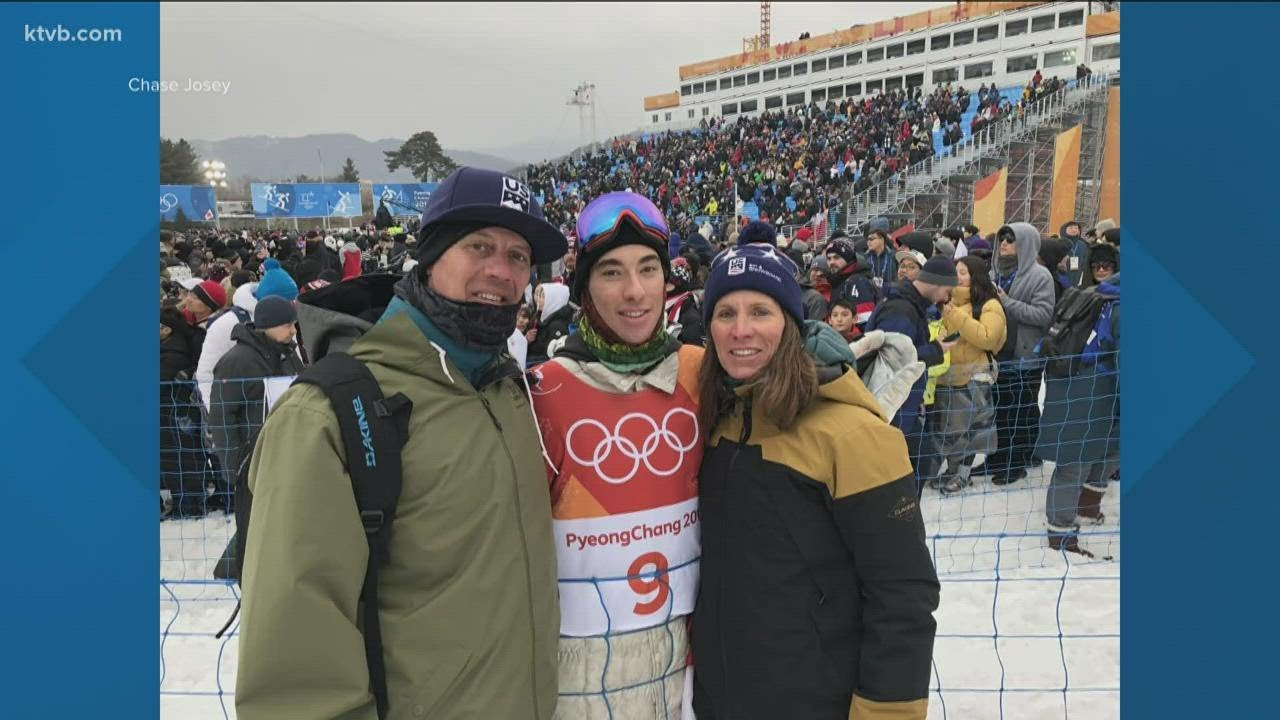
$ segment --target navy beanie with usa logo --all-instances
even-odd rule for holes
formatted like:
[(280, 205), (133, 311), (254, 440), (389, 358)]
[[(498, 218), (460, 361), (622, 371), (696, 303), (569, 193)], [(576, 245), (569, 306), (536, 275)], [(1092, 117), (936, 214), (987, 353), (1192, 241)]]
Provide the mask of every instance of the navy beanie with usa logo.
[(704, 295), (704, 321), (709, 324), (716, 304), (725, 295), (741, 290), (754, 290), (770, 296), (803, 327), (805, 320), (801, 289), (796, 279), (797, 267), (790, 258), (765, 245), (739, 245), (724, 252), (714, 260), (706, 283)]

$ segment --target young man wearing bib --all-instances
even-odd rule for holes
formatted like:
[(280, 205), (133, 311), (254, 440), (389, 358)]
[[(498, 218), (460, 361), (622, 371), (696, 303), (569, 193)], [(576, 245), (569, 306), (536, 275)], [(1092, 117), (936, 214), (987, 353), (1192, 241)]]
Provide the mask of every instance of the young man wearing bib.
[(547, 453), (562, 615), (559, 660), (559, 699), (555, 718), (680, 718), (684, 702), (688, 656), (687, 620), (696, 599), (700, 555), (697, 474), (703, 449), (698, 421), (696, 375), (704, 351), (668, 335), (663, 324), (665, 285), (669, 278), (668, 227), (662, 212), (640, 194), (616, 191), (597, 198), (584, 209), (577, 224), (577, 268), (571, 293), (582, 309), (577, 332), (548, 361), (531, 372), (532, 396)]

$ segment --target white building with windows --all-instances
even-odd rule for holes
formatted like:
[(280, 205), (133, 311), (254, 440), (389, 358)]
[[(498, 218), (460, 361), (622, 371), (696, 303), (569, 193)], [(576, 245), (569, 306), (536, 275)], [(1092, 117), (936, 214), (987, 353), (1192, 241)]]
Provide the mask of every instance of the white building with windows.
[(939, 84), (959, 83), (974, 93), (981, 84), (1003, 88), (1026, 86), (1038, 70), (1047, 78), (1075, 79), (1077, 65), (1084, 64), (1097, 74), (1119, 70), (1120, 45), (1118, 4), (1097, 2), (962, 2), (903, 17), (760, 50), (681, 67), (679, 91), (646, 98), (641, 129), (650, 132), (691, 127), (717, 116), (729, 118), (798, 105), (864, 97), (903, 88), (923, 87), (926, 94)]

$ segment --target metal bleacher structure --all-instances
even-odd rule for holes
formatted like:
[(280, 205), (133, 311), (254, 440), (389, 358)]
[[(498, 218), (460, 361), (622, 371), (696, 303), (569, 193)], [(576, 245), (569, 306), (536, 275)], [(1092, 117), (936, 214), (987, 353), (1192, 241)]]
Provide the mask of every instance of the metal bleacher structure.
[[(1081, 123), (1082, 127), (1081, 149), (1075, 218), (1083, 224), (1092, 225), (1098, 218), (1108, 106), (1108, 88), (1119, 83), (1119, 71), (1078, 80), (1028, 106), (1024, 112), (1013, 112), (938, 153), (851, 197), (846, 203), (845, 226), (851, 234), (857, 234), (859, 226), (876, 217), (886, 217), (894, 229), (910, 224), (921, 230), (939, 230), (972, 221), (974, 183), (1003, 167), (1008, 169), (1006, 215), (1032, 223), (1043, 235), (1057, 231), (1049, 225), (1056, 134)], [(960, 124), (966, 129), (976, 112), (977, 98), (972, 96), (969, 107)], [(1021, 93), (1021, 87), (1001, 90), (1003, 96)]]

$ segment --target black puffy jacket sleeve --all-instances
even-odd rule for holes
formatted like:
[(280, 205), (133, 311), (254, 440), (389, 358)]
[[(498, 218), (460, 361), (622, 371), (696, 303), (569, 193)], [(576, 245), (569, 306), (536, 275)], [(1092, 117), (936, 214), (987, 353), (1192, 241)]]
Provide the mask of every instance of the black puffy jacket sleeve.
[(925, 536), (925, 530), (905, 441), (900, 431), (884, 422), (858, 428), (860, 436), (846, 444), (860, 451), (836, 453), (833, 512), (838, 529), (852, 557), (862, 594), (862, 641), (860, 645), (859, 675), (849, 718), (925, 718), (936, 624), (933, 614), (939, 605), (940, 587)]

